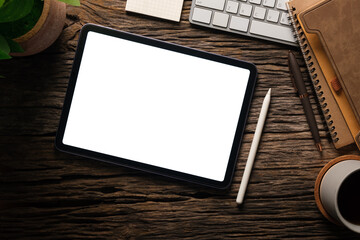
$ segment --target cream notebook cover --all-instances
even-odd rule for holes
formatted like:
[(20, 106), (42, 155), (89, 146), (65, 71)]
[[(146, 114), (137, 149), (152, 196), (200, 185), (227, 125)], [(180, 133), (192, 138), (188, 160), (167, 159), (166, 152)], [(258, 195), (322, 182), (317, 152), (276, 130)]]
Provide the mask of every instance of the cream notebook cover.
[(314, 34), (310, 34), (304, 30), (302, 25), (298, 17), (300, 13), (319, 2), (318, 0), (293, 0), (288, 2), (288, 6), (292, 22), (301, 47), (302, 52), (310, 74), (315, 89), (317, 93), (318, 100), (321, 105), (323, 114), (327, 123), (335, 148), (340, 148), (354, 143), (354, 139), (349, 129), (346, 121), (334, 96), (330, 87), (327, 82), (326, 76), (330, 76), (332, 74), (326, 68), (322, 68), (323, 63), (322, 58), (319, 54), (314, 54), (321, 50), (317, 43), (317, 36)]
[(126, 6), (125, 10), (142, 14), (156, 17), (179, 22), (181, 14), (183, 3), (184, 0), (127, 0)]

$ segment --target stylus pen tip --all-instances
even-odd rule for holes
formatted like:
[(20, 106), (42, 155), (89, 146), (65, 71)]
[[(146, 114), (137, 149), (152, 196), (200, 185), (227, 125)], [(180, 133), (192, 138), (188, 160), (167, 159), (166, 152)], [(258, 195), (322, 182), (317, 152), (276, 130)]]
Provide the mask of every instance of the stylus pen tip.
[(244, 196), (243, 195), (239, 195), (236, 199), (236, 203), (239, 205), (241, 205), (243, 202)]

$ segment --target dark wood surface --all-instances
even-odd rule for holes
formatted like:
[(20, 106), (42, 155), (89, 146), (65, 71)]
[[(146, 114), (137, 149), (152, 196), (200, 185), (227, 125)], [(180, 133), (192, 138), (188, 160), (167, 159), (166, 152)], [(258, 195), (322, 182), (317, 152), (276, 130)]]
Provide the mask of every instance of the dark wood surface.
[[(321, 215), (316, 206), (313, 194), (315, 179), (320, 170), (329, 160), (344, 154), (360, 154), (352, 147), (338, 152), (330, 143), (314, 97), (311, 98), (325, 151), (321, 155), (315, 147), (299, 100), (294, 91), (290, 80), (287, 63), (287, 50), (294, 50), (306, 77), (305, 66), (298, 49), (263, 41), (196, 27), (188, 22), (191, 0), (185, 0), (180, 24), (125, 12), (126, 1), (109, 1), (82, 1), (82, 7), (67, 7), (67, 20), (61, 36), (49, 49), (38, 55), (0, 62), (0, 74), (7, 76), (0, 81), (0, 239), (78, 239), (82, 238), (107, 239), (169, 239), (180, 238), (203, 239), (233, 239), (298, 238), (303, 239), (360, 238), (348, 230), (330, 223)], [(80, 29), (85, 23), (94, 23), (251, 62), (257, 66), (259, 73), (258, 80), (232, 185), (228, 191), (217, 191), (125, 168), (119, 167), (59, 152), (53, 146)], [(263, 98), (268, 88), (272, 88), (272, 101), (243, 207), (237, 208), (235, 201)], [(311, 91), (310, 79), (306, 84)]]

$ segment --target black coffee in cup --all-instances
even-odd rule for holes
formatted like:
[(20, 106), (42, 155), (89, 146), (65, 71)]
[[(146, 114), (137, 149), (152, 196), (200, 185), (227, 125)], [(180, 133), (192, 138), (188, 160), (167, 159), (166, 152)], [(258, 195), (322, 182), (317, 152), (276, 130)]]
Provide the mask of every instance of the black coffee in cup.
[(338, 198), (338, 207), (340, 212), (344, 219), (345, 219), (353, 224), (360, 225), (360, 169), (347, 177), (341, 185), (339, 189)]

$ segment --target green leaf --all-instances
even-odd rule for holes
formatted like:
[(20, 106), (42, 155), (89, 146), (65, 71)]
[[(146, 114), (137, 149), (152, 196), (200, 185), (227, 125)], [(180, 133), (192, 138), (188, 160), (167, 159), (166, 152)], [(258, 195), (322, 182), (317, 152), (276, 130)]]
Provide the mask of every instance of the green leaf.
[(63, 2), (70, 5), (76, 6), (80, 6), (80, 0), (57, 0)]
[(18, 20), (12, 22), (4, 23), (0, 23), (0, 33), (8, 39), (13, 39), (21, 36), (25, 34), (33, 28), (38, 21), (41, 15), (43, 8), (44, 4), (45, 3), (40, 0), (35, 0), (33, 6), (33, 7), (30, 13), (24, 17)]
[(4, 52), (5, 51), (0, 50), (0, 60), (5, 59), (10, 59), (11, 57), (9, 54)]
[(9, 0), (4, 3), (0, 9), (0, 22), (11, 22), (22, 18), (29, 14), (33, 6), (34, 2), (34, 0)]
[(7, 40), (0, 34), (0, 51), (1, 51), (6, 54), (9, 54), (10, 50), (10, 48)]
[(8, 44), (10, 48), (10, 52), (24, 52), (24, 50), (20, 45), (20, 44), (12, 40), (8, 39)]
[(6, 39), (0, 34), (0, 60), (3, 59), (9, 59), (12, 57), (8, 54), (10, 53), (10, 48)]
[(5, 0), (0, 0), (0, 7), (4, 4)]

